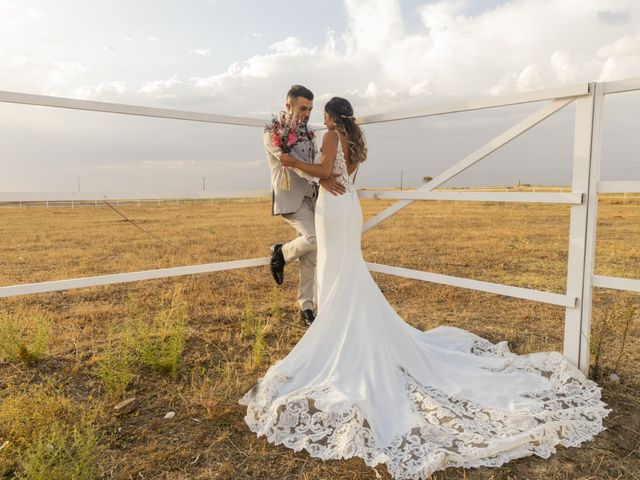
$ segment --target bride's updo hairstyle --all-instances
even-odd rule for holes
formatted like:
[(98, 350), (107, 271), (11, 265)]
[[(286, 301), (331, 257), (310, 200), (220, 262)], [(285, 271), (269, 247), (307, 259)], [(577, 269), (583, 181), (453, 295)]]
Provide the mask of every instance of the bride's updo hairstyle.
[(332, 119), (335, 123), (336, 130), (344, 135), (347, 141), (350, 154), (350, 163), (354, 164), (358, 164), (366, 160), (367, 154), (367, 148), (365, 143), (364, 134), (362, 130), (355, 120), (353, 108), (348, 100), (340, 97), (334, 97), (325, 104), (325, 111)]

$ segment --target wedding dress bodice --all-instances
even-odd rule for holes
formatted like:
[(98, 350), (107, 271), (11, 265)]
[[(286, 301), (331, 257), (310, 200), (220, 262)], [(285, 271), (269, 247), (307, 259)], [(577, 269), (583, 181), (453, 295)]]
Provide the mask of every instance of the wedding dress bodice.
[(350, 191), (355, 191), (354, 182), (355, 174), (357, 169), (350, 174), (348, 173), (347, 164), (342, 145), (342, 142), (339, 136), (336, 156), (333, 168), (333, 173), (340, 175), (336, 179)]

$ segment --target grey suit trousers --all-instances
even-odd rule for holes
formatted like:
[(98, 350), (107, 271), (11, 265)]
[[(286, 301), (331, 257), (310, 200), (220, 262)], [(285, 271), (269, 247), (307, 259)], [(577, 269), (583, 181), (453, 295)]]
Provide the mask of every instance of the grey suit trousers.
[(293, 240), (283, 244), (282, 251), (285, 262), (289, 263), (297, 259), (299, 260), (299, 278), (298, 301), (301, 310), (312, 309), (317, 305), (317, 295), (315, 278), (316, 274), (316, 244), (315, 221), (315, 207), (316, 199), (306, 195), (299, 210), (293, 213), (283, 214), (282, 217), (297, 231), (298, 236)]

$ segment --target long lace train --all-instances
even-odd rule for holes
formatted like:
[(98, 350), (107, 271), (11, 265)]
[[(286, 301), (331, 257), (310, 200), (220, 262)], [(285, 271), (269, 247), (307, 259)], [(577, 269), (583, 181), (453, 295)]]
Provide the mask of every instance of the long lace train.
[[(546, 458), (556, 451), (555, 446), (573, 447), (591, 439), (603, 429), (602, 422), (608, 411), (600, 400), (600, 388), (581, 374), (559, 353), (538, 353), (519, 356), (509, 352), (505, 341), (495, 345), (475, 335), (469, 353), (480, 356), (507, 359), (500, 371), (506, 373), (523, 372), (536, 374), (549, 379), (551, 388), (525, 393), (538, 401), (536, 409), (507, 410), (484, 407), (460, 395), (451, 395), (431, 386), (420, 384), (403, 366), (396, 366), (404, 381), (404, 394), (411, 403), (412, 424), (385, 445), (378, 445), (368, 420), (356, 403), (347, 402), (338, 409), (322, 410), (317, 407), (323, 400), (336, 395), (336, 386), (330, 382), (298, 389), (282, 397), (278, 397), (278, 389), (291, 379), (277, 374), (277, 363), (239, 402), (248, 406), (245, 420), (251, 430), (274, 444), (282, 444), (296, 451), (304, 449), (313, 456), (323, 460), (361, 457), (370, 467), (384, 462), (395, 479), (423, 479), (435, 471), (450, 467), (499, 466), (510, 460), (534, 454)], [(450, 327), (439, 327), (469, 338), (473, 334)]]
[(334, 170), (348, 191), (337, 197), (320, 190), (316, 208), (318, 317), (289, 354), (275, 364), (239, 402), (248, 407), (245, 420), (252, 431), (274, 443), (305, 451), (322, 460), (361, 457), (369, 467), (384, 463), (395, 479), (426, 479), (432, 472), (451, 466), (497, 466), (512, 459), (534, 454), (547, 458), (557, 445), (576, 446), (590, 439), (603, 429), (603, 419), (609, 412), (600, 398), (600, 388), (556, 352), (517, 355), (509, 351), (505, 341), (494, 344), (468, 331), (445, 325), (423, 332), (406, 323), (390, 306), (370, 274), (361, 253), (362, 210), (339, 144)]

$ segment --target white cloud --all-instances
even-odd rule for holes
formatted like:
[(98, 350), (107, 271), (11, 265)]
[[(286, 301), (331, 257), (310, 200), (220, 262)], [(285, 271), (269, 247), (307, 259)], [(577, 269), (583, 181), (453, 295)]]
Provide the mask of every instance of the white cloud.
[(84, 86), (76, 88), (71, 94), (71, 98), (82, 99), (101, 100), (105, 101), (108, 99), (112, 99), (116, 96), (122, 96), (126, 91), (126, 82), (120, 81), (113, 81), (111, 82), (104, 83), (94, 86)]
[(33, 73), (42, 75), (47, 82), (53, 84), (64, 84), (74, 77), (80, 76), (88, 70), (90, 66), (75, 62), (54, 62), (51, 64), (43, 64), (43, 66), (35, 69)]
[(551, 56), (550, 61), (550, 65), (554, 75), (563, 83), (575, 82), (579, 76), (578, 72), (578, 68), (570, 53), (565, 51), (555, 51)]
[[(460, 0), (426, 4), (417, 10), (424, 29), (409, 36), (404, 30), (399, 3), (386, 0), (345, 0), (348, 29), (340, 36), (329, 29), (322, 45), (309, 45), (299, 38), (287, 37), (271, 44), (269, 52), (232, 63), (225, 72), (207, 76), (177, 74), (168, 79), (147, 82), (137, 93), (155, 98), (170, 99), (178, 105), (183, 98), (185, 107), (197, 103), (205, 108), (224, 108), (227, 113), (263, 113), (280, 106), (284, 90), (292, 83), (307, 84), (321, 100), (336, 94), (350, 95), (360, 114), (412, 106), (415, 102), (428, 103), (432, 97), (445, 102), (447, 97), (456, 98), (503, 94), (580, 82), (640, 76), (640, 29), (637, 22), (623, 22), (623, 18), (640, 19), (640, 7), (632, 0), (612, 0), (609, 7), (613, 13), (602, 13), (601, 3), (596, 0), (577, 2), (570, 0), (515, 0), (475, 16), (465, 14), (469, 1)], [(569, 27), (566, 18), (573, 19)]]
[(28, 62), (29, 58), (23, 56), (21, 57), (16, 57), (9, 61), (6, 65), (6, 66), (11, 68), (20, 67)]
[(604, 59), (604, 61), (598, 81), (606, 81), (638, 76), (640, 71), (640, 33), (635, 34), (628, 34), (616, 41), (605, 45), (598, 49), (596, 56), (600, 59)]
[(432, 83), (428, 80), (424, 80), (410, 86), (408, 92), (410, 96), (422, 96), (429, 95), (433, 93), (433, 88)]
[(627, 8), (623, 10), (601, 10), (597, 11), (597, 17), (601, 22), (611, 24), (627, 24), (631, 19), (630, 10), (631, 9)]
[(305, 48), (302, 41), (294, 37), (289, 37), (285, 39), (285, 40), (273, 43), (270, 47), (273, 50), (278, 53), (285, 54), (293, 56), (301, 55), (305, 54), (312, 55), (316, 53), (317, 49), (313, 48)]
[(148, 82), (143, 85), (138, 91), (138, 93), (148, 94), (152, 94), (157, 96), (161, 96), (161, 95), (177, 85), (181, 85), (184, 83), (176, 77), (179, 75), (175, 74), (167, 80), (160, 80)]
[(511, 92), (529, 91), (544, 88), (544, 83), (542, 80), (541, 68), (536, 64), (532, 64), (524, 67), (521, 71), (516, 73), (512, 72), (501, 78), (498, 83), (487, 90), (491, 95), (499, 95)]
[[(145, 105), (157, 100), (181, 108), (200, 108), (239, 114), (265, 114), (281, 105), (284, 90), (292, 83), (307, 84), (321, 100), (334, 95), (349, 95), (359, 113), (373, 113), (381, 110), (407, 108), (416, 103), (445, 102), (447, 97), (456, 98), (495, 95), (594, 80), (608, 80), (640, 75), (640, 6), (633, 0), (611, 0), (604, 11), (599, 0), (547, 0), (514, 0), (473, 17), (465, 13), (471, 0), (457, 0), (425, 4), (417, 10), (423, 30), (410, 35), (405, 32), (399, 2), (387, 0), (344, 0), (348, 27), (341, 36), (329, 29), (322, 45), (309, 45), (303, 39), (290, 36), (271, 44), (269, 52), (234, 62), (223, 72), (210, 75), (174, 74), (169, 78), (150, 80), (137, 87), (116, 82), (105, 82), (92, 87), (80, 82), (86, 66), (72, 62), (54, 64), (47, 67), (21, 64), (21, 58), (13, 59), (13, 68), (32, 68), (30, 74), (45, 83), (68, 87), (74, 93), (104, 99), (143, 96)], [(189, 53), (202, 56), (210, 55), (209, 49), (199, 48)], [(76, 78), (82, 87), (71, 87)]]
[(209, 56), (211, 52), (210, 49), (193, 49), (195, 50), (191, 50), (189, 53), (201, 56)]
[(466, 3), (462, 0), (450, 1), (424, 5), (418, 10), (423, 24), (427, 29), (429, 35), (433, 36), (456, 30), (467, 21), (466, 17), (462, 14)]
[(15, 56), (5, 64), (4, 70), (8, 73), (3, 78), (3, 89), (32, 93), (38, 93), (47, 95), (68, 96), (76, 84), (81, 83), (84, 77), (90, 69), (91, 65), (72, 61), (44, 61), (25, 56)]
[(639, 58), (640, 56), (640, 30), (636, 34), (627, 34), (615, 42), (604, 45), (596, 51), (597, 57), (599, 57), (624, 56)]
[(43, 18), (45, 15), (44, 11), (35, 7), (14, 2), (6, 1), (0, 1), (0, 32), (27, 27), (31, 23)]
[(399, 2), (384, 0), (346, 0), (345, 7), (347, 16), (348, 30), (344, 37), (347, 56), (363, 56), (370, 55), (374, 57), (384, 53), (386, 49), (402, 36), (402, 20)]

